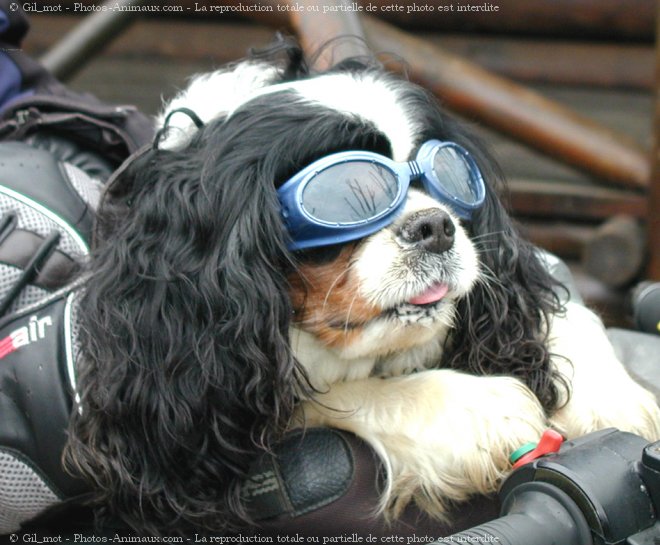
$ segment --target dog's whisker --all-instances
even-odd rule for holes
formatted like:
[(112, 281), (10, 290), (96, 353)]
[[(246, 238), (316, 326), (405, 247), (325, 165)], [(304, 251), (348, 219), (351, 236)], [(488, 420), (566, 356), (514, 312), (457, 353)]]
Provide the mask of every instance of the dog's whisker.
[(492, 283), (499, 285), (503, 285), (501, 281), (491, 267), (487, 265), (482, 261), (480, 264), (481, 274), (479, 279), (478, 277), (478, 281), (482, 281), (488, 280)]
[(471, 238), (474, 242), (475, 241), (486, 239), (489, 237), (492, 237), (498, 235), (504, 234), (504, 231), (489, 231), (491, 232), (484, 233), (477, 235), (472, 236)]
[(484, 287), (488, 287), (491, 285), (496, 285), (501, 286), (502, 284), (498, 278), (494, 274), (492, 271), (482, 269), (481, 273), (477, 279), (477, 283), (478, 282), (484, 285)]
[(347, 314), (345, 322), (344, 331), (344, 336), (348, 335), (348, 331), (350, 330), (350, 317), (354, 304), (360, 294), (356, 293), (350, 303)]
[[(483, 244), (475, 245), (475, 249), (477, 253), (482, 254), (488, 251), (496, 250), (499, 246), (498, 242), (494, 240), (492, 241), (486, 241), (486, 244)], [(489, 245), (491, 243), (494, 245)]]
[(312, 283), (308, 276), (302, 269), (298, 268), (296, 271), (296, 273), (303, 282), (303, 284), (307, 287), (311, 286), (313, 284)]
[(347, 268), (337, 275), (337, 276), (330, 286), (327, 291), (323, 302), (322, 309), (325, 309), (329, 298), (332, 291), (336, 285), (340, 282), (342, 278), (350, 272), (350, 268)]

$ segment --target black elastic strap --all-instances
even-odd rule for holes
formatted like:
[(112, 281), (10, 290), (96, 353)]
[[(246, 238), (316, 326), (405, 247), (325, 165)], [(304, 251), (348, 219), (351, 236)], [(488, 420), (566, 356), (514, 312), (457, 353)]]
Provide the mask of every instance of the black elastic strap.
[(169, 129), (169, 124), (171, 119), (174, 114), (181, 113), (187, 115), (198, 129), (200, 129), (204, 126), (204, 122), (200, 118), (194, 111), (186, 107), (182, 107), (173, 110), (168, 113), (164, 120), (163, 127), (158, 130), (155, 136), (153, 147), (154, 150), (158, 149), (158, 146), (162, 137)]
[(61, 234), (57, 231), (52, 231), (37, 250), (28, 264), (14, 284), (12, 286), (0, 303), (0, 317), (5, 313), (22, 290), (36, 278), (41, 267), (45, 261), (50, 255), (57, 245)]
[(199, 130), (201, 128), (204, 126), (204, 123), (194, 111), (186, 107), (180, 107), (169, 112), (165, 119), (164, 126), (167, 127), (172, 116), (176, 113), (182, 113), (188, 116)]
[(14, 212), (10, 212), (0, 218), (0, 244), (13, 232), (16, 227), (18, 222), (16, 214)]

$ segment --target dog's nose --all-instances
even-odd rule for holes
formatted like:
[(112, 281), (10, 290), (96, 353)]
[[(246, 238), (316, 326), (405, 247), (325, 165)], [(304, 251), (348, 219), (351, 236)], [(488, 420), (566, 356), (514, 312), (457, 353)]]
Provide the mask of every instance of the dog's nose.
[(413, 243), (429, 252), (440, 254), (450, 249), (453, 245), (456, 228), (453, 221), (447, 213), (438, 209), (428, 209), (413, 213), (408, 217), (400, 228), (399, 234), (404, 241), (409, 243)]

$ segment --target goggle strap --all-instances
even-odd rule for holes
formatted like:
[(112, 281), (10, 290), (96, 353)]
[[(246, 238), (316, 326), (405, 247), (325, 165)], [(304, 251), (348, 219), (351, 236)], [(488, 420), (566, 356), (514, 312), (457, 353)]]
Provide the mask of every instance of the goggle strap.
[(410, 170), (410, 175), (412, 179), (416, 179), (421, 177), (423, 175), (423, 171), (419, 164), (415, 161), (409, 161), (408, 166)]

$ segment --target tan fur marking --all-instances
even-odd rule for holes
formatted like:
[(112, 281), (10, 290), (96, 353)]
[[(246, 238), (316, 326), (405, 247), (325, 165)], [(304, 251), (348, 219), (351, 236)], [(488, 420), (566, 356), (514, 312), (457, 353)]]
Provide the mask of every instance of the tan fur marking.
[(357, 245), (351, 244), (345, 246), (336, 260), (324, 264), (305, 263), (299, 264), (298, 271), (290, 275), (290, 295), (296, 314), (293, 320), (300, 328), (313, 334), (328, 346), (335, 348), (345, 348), (357, 340), (361, 334), (366, 323), (380, 315), (383, 310), (368, 303), (359, 293), (358, 279), (351, 266), (353, 255)]

